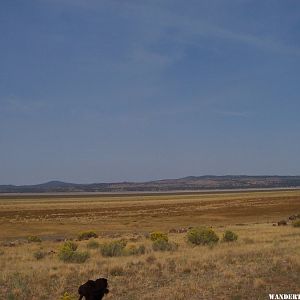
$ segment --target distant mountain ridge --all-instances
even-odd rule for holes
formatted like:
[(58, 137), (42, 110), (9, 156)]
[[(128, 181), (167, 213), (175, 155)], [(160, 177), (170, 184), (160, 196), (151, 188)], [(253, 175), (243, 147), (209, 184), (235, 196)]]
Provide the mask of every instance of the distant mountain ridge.
[(130, 182), (108, 183), (102, 183), (80, 184), (70, 183), (59, 181), (50, 181), (45, 183), (33, 185), (0, 185), (0, 193), (35, 193), (80, 192), (130, 192), (147, 191), (151, 192), (156, 191), (198, 190), (223, 189), (263, 188), (283, 188), (300, 187), (300, 176), (258, 176), (236, 175), (226, 175), (222, 176), (210, 175), (205, 175), (203, 176), (189, 176), (177, 179), (165, 179), (143, 182)]

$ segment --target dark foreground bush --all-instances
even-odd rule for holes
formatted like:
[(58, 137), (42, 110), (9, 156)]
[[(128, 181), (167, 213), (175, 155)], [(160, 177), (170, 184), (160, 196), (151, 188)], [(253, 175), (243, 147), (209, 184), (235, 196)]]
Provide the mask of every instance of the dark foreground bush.
[(78, 236), (78, 240), (87, 240), (91, 238), (96, 238), (99, 236), (93, 231), (83, 231), (85, 232), (80, 232)]
[(116, 241), (108, 242), (101, 245), (100, 246), (100, 251), (103, 256), (110, 257), (126, 255), (125, 254), (126, 241), (122, 240), (118, 240)]
[(159, 240), (163, 240), (168, 241), (168, 235), (166, 233), (158, 232), (152, 232), (150, 235), (150, 239), (153, 241)]
[(187, 236), (188, 241), (193, 244), (198, 245), (211, 245), (215, 244), (219, 241), (219, 237), (217, 235), (213, 230), (214, 229), (203, 227), (197, 227), (199, 228), (194, 228), (188, 231)]
[(233, 242), (237, 240), (238, 239), (238, 235), (235, 233), (229, 230), (225, 231), (225, 232), (223, 236), (223, 242)]
[(36, 242), (38, 242), (39, 243), (43, 241), (38, 237), (36, 236), (29, 236), (28, 235), (27, 240), (29, 243)]
[(293, 227), (300, 227), (300, 220), (296, 220), (298, 221), (295, 221), (291, 224), (293, 224)]
[(158, 239), (153, 242), (152, 247), (154, 251), (173, 251), (177, 250), (178, 246), (176, 243), (167, 241), (163, 239)]
[(80, 263), (82, 263), (86, 261), (89, 257), (89, 253), (87, 252), (81, 252), (77, 251), (77, 246), (75, 243), (68, 241), (69, 242), (65, 242), (63, 246), (60, 248), (59, 253), (59, 259), (65, 262)]

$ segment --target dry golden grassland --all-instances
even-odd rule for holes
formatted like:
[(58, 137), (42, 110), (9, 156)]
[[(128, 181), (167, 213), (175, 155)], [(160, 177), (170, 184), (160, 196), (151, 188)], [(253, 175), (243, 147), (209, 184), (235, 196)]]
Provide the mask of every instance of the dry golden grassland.
[[(300, 228), (293, 227), (290, 223), (286, 226), (271, 226), (276, 222), (291, 215), (300, 213), (300, 191), (294, 191), (284, 191), (204, 193), (114, 195), (82, 196), (1, 196), (0, 201), (0, 299), (15, 300), (44, 299), (58, 300), (66, 292), (76, 300), (78, 286), (88, 280), (103, 277), (108, 277), (110, 293), (103, 299), (236, 299), (268, 299), (268, 293), (300, 293)], [(145, 254), (128, 255), (116, 257), (104, 257), (99, 248), (91, 249), (87, 247), (89, 241), (76, 241), (79, 251), (89, 251), (90, 257), (83, 263), (67, 263), (59, 260), (58, 253), (64, 241), (57, 241), (58, 238), (76, 239), (78, 233), (87, 230), (93, 230), (100, 235), (94, 240), (101, 244), (108, 241), (123, 239), (127, 241), (127, 247), (145, 245)], [(194, 246), (187, 242), (186, 233), (168, 233), (169, 241), (178, 243), (178, 249), (173, 251), (154, 251), (148, 233), (154, 231), (162, 231), (167, 233), (170, 229), (203, 225), (212, 226), (221, 239), (226, 228), (238, 233), (238, 241), (230, 243), (220, 241), (214, 246)], [(28, 235), (38, 236), (43, 241), (29, 243), (25, 240)], [(40, 250), (45, 256), (38, 260), (34, 255)], [(9, 246), (9, 242), (14, 242), (13, 246)]]

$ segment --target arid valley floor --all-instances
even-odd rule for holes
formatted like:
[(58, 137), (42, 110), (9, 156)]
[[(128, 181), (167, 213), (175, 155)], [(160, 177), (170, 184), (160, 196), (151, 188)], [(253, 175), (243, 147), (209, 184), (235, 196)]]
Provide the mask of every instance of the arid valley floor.
[[(108, 278), (110, 293), (103, 299), (165, 299), (268, 299), (268, 293), (300, 293), (300, 228), (293, 227), (290, 221), (287, 226), (272, 226), (277, 222), (294, 214), (300, 214), (300, 190), (217, 192), (83, 195), (0, 195), (0, 299), (11, 300), (43, 299), (59, 300), (78, 299), (77, 292), (78, 286), (88, 280), (103, 277)], [(104, 257), (98, 247), (88, 247), (91, 240), (76, 241), (79, 232), (91, 230), (100, 235), (94, 239), (95, 245), (122, 239), (128, 243), (126, 247), (143, 245), (146, 253), (113, 257)], [(187, 242), (185, 228), (210, 225), (220, 237), (220, 241), (214, 246), (195, 246)], [(65, 239), (73, 239), (78, 246), (78, 251), (88, 251), (89, 257), (84, 263), (72, 263), (59, 260), (58, 253)], [(171, 251), (154, 251), (148, 234), (154, 231), (166, 232), (170, 241), (177, 243), (178, 249)], [(238, 241), (230, 243), (222, 242), (222, 235), (228, 228), (238, 234)], [(42, 242), (27, 242), (27, 236), (37, 236)], [(38, 260), (35, 254), (39, 251), (46, 254)], [(70, 297), (61, 298), (66, 291)]]

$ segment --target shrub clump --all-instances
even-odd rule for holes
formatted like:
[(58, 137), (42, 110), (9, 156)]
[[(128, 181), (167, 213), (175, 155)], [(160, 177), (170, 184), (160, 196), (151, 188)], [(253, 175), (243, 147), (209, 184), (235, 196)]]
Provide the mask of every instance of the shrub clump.
[(42, 259), (48, 254), (44, 251), (39, 250), (35, 252), (34, 252), (33, 256), (38, 260)]
[(138, 247), (134, 245), (130, 245), (129, 247), (124, 249), (127, 255), (141, 255), (145, 254), (146, 249), (144, 245), (142, 245), (138, 246)]
[(60, 300), (75, 300), (75, 297), (74, 297), (66, 292), (65, 292), (63, 296), (60, 297)]
[(295, 221), (292, 223), (293, 227), (300, 227), (300, 220), (296, 220), (298, 221)]
[(188, 241), (193, 244), (198, 245), (212, 245), (216, 244), (219, 240), (219, 238), (213, 229), (205, 227), (197, 227), (199, 228), (194, 228), (188, 231), (187, 236)]
[(29, 236), (28, 235), (27, 240), (29, 243), (35, 242), (38, 243), (42, 242), (42, 241), (39, 237), (35, 236)]
[(96, 238), (99, 236), (93, 231), (83, 231), (85, 232), (80, 232), (78, 236), (78, 240), (80, 241), (83, 240), (87, 240), (91, 238)]
[(96, 241), (93, 239), (94, 240), (90, 240), (87, 244), (87, 248), (90, 249), (96, 249), (100, 247), (100, 244)]
[(66, 241), (63, 245), (61, 249), (66, 248), (68, 248), (72, 250), (72, 251), (76, 251), (78, 247), (78, 246), (75, 242), (71, 241)]
[(77, 263), (84, 263), (90, 256), (88, 252), (86, 251), (81, 252), (77, 251), (75, 251), (72, 256), (70, 262)]
[(238, 235), (232, 231), (228, 230), (226, 230), (223, 236), (223, 242), (233, 242), (237, 240), (238, 239)]
[(126, 241), (122, 240), (118, 240), (116, 241), (108, 242), (101, 245), (100, 246), (100, 251), (103, 256), (108, 257), (121, 256), (125, 254)]
[(154, 251), (176, 251), (178, 249), (178, 245), (176, 243), (167, 241), (163, 239), (158, 239), (153, 242), (152, 247)]
[(82, 263), (86, 261), (89, 257), (89, 253), (87, 252), (81, 252), (77, 251), (77, 244), (74, 243), (70, 241), (66, 241), (60, 249), (59, 252), (59, 259), (65, 262), (80, 263)]
[(152, 240), (153, 242), (157, 240), (166, 240), (164, 241), (168, 242), (168, 235), (166, 233), (158, 232), (152, 232), (150, 235), (151, 242)]

